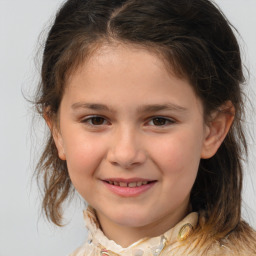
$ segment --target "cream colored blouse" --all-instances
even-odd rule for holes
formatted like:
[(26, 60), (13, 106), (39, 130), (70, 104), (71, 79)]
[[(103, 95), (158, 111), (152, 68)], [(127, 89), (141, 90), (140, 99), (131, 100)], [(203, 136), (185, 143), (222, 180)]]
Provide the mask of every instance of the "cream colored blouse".
[[(91, 207), (89, 207), (84, 213), (85, 222), (89, 233), (88, 239), (85, 244), (70, 255), (71, 256), (168, 256), (177, 256), (181, 255), (184, 256), (217, 255), (221, 256), (230, 255), (238, 255), (238, 254), (233, 254), (231, 249), (224, 245), (217, 242), (212, 245), (210, 249), (204, 250), (200, 242), (193, 242), (190, 244), (185, 246), (184, 241), (193, 233), (193, 229), (198, 225), (198, 213), (193, 212), (188, 215), (174, 227), (169, 230), (160, 236), (152, 238), (145, 238), (138, 241), (126, 248), (124, 248), (117, 244), (113, 240), (109, 240), (103, 233), (99, 227), (94, 211)], [(240, 255), (248, 256), (253, 254), (239, 254)]]

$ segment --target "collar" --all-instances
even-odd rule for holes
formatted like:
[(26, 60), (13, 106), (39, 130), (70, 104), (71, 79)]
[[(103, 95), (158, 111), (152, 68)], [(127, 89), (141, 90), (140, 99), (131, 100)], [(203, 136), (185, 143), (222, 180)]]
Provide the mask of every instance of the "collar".
[(113, 255), (118, 255), (127, 256), (132, 254), (137, 256), (146, 255), (151, 255), (158, 256), (166, 246), (174, 246), (180, 243), (176, 243), (184, 240), (189, 237), (197, 225), (198, 221), (198, 213), (194, 212), (188, 214), (185, 218), (172, 228), (161, 235), (157, 237), (149, 238), (143, 238), (134, 243), (128, 247), (124, 248), (113, 241), (108, 239), (104, 234), (100, 228), (94, 209), (89, 205), (84, 212), (84, 218), (86, 226), (89, 232), (88, 241), (87, 242), (100, 249), (102, 256)]

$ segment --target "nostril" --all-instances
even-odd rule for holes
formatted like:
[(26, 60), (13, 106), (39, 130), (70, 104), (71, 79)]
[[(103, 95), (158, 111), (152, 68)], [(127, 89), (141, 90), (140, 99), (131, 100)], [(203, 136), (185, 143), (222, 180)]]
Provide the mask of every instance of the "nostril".
[(126, 159), (121, 158), (115, 159), (111, 158), (113, 159), (109, 159), (109, 161), (112, 165), (116, 166), (120, 166), (125, 169), (129, 169), (137, 166), (141, 164), (142, 162), (143, 161), (139, 162), (141, 161), (135, 161), (138, 159), (129, 159), (129, 161)]
[(128, 169), (133, 168), (144, 163), (146, 159), (146, 155), (144, 151), (137, 145), (133, 145), (131, 141), (128, 146), (127, 143), (121, 143), (121, 142), (117, 145), (112, 145), (114, 146), (110, 148), (107, 154), (107, 159), (111, 164), (115, 166), (119, 166), (125, 169)]

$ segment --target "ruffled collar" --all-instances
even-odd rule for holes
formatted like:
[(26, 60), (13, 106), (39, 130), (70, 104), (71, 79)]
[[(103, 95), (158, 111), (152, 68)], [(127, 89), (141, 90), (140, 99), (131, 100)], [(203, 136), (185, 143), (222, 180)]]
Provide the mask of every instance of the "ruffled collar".
[(149, 238), (143, 238), (126, 248), (124, 248), (113, 241), (107, 238), (99, 227), (99, 224), (94, 210), (92, 207), (88, 206), (84, 213), (84, 217), (86, 226), (89, 232), (88, 243), (96, 247), (100, 250), (102, 256), (109, 255), (120, 255), (124, 256), (133, 255), (137, 256), (146, 255), (152, 255), (156, 256), (160, 254), (165, 247), (170, 246), (175, 246), (176, 243), (178, 247), (179, 242), (185, 240), (193, 231), (197, 225), (198, 221), (198, 213), (193, 212), (188, 215), (181, 221), (175, 226), (163, 234), (157, 237)]

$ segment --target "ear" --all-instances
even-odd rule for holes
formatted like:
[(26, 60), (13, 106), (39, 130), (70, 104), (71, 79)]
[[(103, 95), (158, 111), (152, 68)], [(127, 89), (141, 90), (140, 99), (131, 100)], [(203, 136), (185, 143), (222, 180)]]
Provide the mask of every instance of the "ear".
[(224, 140), (233, 122), (235, 113), (235, 109), (231, 101), (227, 101), (226, 103), (221, 106), (218, 110), (213, 112), (210, 117), (210, 121), (206, 124), (206, 133), (201, 155), (201, 158), (206, 159), (210, 158), (215, 155), (215, 154), (220, 146)]
[(59, 127), (57, 127), (57, 120), (49, 115), (49, 111), (45, 111), (43, 116), (50, 130), (54, 140), (56, 148), (57, 148), (59, 158), (62, 160), (66, 160), (66, 159), (63, 142), (62, 136), (60, 132)]

